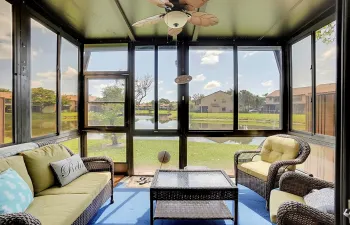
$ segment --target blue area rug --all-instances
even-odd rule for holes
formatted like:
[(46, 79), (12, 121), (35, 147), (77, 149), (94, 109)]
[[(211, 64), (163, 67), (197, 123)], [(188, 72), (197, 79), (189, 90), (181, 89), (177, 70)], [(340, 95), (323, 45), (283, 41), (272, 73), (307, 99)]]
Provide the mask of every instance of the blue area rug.
[[(150, 220), (149, 217), (149, 189), (145, 188), (126, 188), (123, 183), (120, 183), (114, 190), (114, 195), (115, 203), (111, 205), (109, 204), (109, 200), (104, 204), (98, 212), (88, 224), (105, 225), (148, 225)], [(269, 213), (265, 208), (265, 202), (263, 198), (246, 187), (239, 185), (239, 205), (238, 209), (239, 213), (238, 225), (271, 225), (269, 217)], [(233, 221), (227, 220), (211, 220), (203, 221), (205, 220), (194, 221), (166, 220), (156, 220), (154, 224), (157, 225), (193, 225), (197, 224), (206, 225), (224, 225), (233, 224)], [(232, 201), (227, 201), (229, 209), (232, 210)]]

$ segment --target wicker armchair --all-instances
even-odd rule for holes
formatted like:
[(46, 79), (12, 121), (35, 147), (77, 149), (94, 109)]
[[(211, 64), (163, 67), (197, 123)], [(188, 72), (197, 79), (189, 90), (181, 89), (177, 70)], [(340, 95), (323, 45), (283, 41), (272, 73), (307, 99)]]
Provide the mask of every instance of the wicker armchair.
[[(278, 208), (277, 215), (277, 224), (282, 225), (317, 225), (315, 224), (331, 225), (335, 224), (335, 216), (331, 214), (325, 213), (304, 204), (293, 201), (289, 201), (284, 203)], [(334, 184), (315, 178), (303, 175), (304, 174), (288, 172), (281, 176), (280, 183), (280, 191), (286, 192), (292, 194), (303, 197), (308, 194), (311, 190), (315, 189), (330, 188), (334, 188)]]
[(243, 185), (251, 189), (260, 195), (267, 200), (267, 208), (269, 208), (269, 199), (271, 190), (278, 187), (279, 178), (286, 171), (295, 169), (295, 165), (303, 163), (307, 158), (310, 153), (310, 147), (308, 143), (297, 137), (289, 135), (284, 135), (275, 135), (270, 137), (275, 137), (290, 138), (295, 140), (299, 145), (299, 151), (294, 159), (276, 161), (270, 164), (264, 164), (270, 166), (266, 168), (266, 178), (262, 179), (261, 177), (255, 176), (247, 172), (240, 169), (238, 165), (240, 164), (253, 162), (254, 157), (260, 154), (266, 140), (262, 142), (256, 151), (239, 151), (235, 153), (234, 158), (234, 165), (236, 181), (236, 185), (238, 183)]

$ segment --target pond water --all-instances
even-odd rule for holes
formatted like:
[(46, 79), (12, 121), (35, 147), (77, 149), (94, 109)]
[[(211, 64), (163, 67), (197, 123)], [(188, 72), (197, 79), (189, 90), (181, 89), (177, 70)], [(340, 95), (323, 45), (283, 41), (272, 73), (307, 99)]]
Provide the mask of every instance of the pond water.
[[(201, 120), (199, 121), (190, 121), (190, 129), (193, 130), (232, 130), (233, 128), (233, 124), (221, 123), (218, 121), (215, 123), (210, 123), (202, 122), (206, 120)], [(135, 118), (135, 128), (138, 129), (154, 129), (154, 117), (152, 116), (137, 115)], [(161, 129), (177, 129), (177, 120), (169, 120), (169, 117), (166, 115), (161, 115), (159, 118), (158, 128)], [(279, 123), (273, 124), (273, 126), (269, 125), (264, 126), (264, 125), (259, 126), (257, 125), (244, 125), (244, 122), (240, 122), (239, 129), (242, 130), (274, 130), (279, 128)]]

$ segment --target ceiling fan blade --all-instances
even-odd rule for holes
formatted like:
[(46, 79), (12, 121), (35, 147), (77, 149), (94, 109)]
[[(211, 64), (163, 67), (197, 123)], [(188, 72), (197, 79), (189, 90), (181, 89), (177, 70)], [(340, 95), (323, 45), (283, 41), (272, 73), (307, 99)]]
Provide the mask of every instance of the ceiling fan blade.
[(147, 0), (153, 4), (157, 5), (159, 7), (164, 8), (168, 6), (170, 7), (174, 7), (174, 5), (168, 0)]
[(180, 33), (182, 32), (183, 28), (170, 28), (168, 31), (168, 33), (169, 35), (174, 37), (175, 36), (176, 36)]
[(180, 5), (181, 4), (186, 5), (186, 9), (190, 11), (195, 10), (201, 7), (210, 0), (179, 0)]
[(145, 19), (138, 21), (131, 26), (139, 27), (142, 27), (148, 25), (152, 25), (157, 23), (161, 21), (161, 19), (162, 21), (165, 14), (160, 14), (158, 15), (154, 15), (156, 16), (149, 17)]
[(191, 18), (187, 21), (195, 25), (202, 26), (211, 26), (216, 25), (219, 21), (217, 17), (215, 15), (204, 12), (187, 12), (191, 14)]

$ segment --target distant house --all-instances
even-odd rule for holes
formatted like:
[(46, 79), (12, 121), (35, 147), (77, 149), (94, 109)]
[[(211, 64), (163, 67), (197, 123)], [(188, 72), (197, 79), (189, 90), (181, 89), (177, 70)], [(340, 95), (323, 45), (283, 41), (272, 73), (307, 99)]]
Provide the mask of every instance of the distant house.
[(0, 92), (0, 96), (1, 102), (4, 106), (3, 106), (6, 113), (11, 113), (12, 111), (12, 92)]
[(206, 113), (218, 113), (233, 112), (233, 99), (232, 95), (230, 95), (222, 91), (218, 91), (213, 93), (195, 101), (195, 109), (197, 112)]
[[(294, 114), (303, 114), (308, 111), (310, 106), (312, 93), (312, 89), (309, 85), (309, 87), (305, 87), (295, 88), (292, 89), (292, 97), (293, 109), (292, 109)], [(321, 84), (316, 86), (316, 95), (317, 101), (322, 98), (326, 96), (334, 96), (335, 98), (336, 84), (334, 83), (330, 83), (328, 84)], [(266, 110), (274, 111), (275, 110), (280, 110), (280, 102), (281, 102), (280, 98), (281, 98), (279, 90), (276, 90), (266, 96), (266, 104), (265, 106)]]
[(64, 95), (69, 101), (69, 103), (65, 105), (62, 105), (62, 111), (66, 111), (75, 112), (77, 111), (78, 103), (78, 96), (76, 95)]
[[(321, 134), (332, 136), (335, 136), (335, 116), (336, 88), (336, 83), (329, 83), (327, 84), (321, 84), (316, 86), (316, 110), (315, 114), (316, 124), (316, 133)], [(312, 120), (312, 104), (311, 100), (312, 96), (312, 87), (303, 87), (299, 88), (292, 88), (292, 114), (305, 114), (306, 131), (311, 132), (313, 127)], [(281, 91), (277, 90), (266, 96), (266, 103), (265, 107), (272, 110), (279, 109), (280, 105), (280, 92)]]

